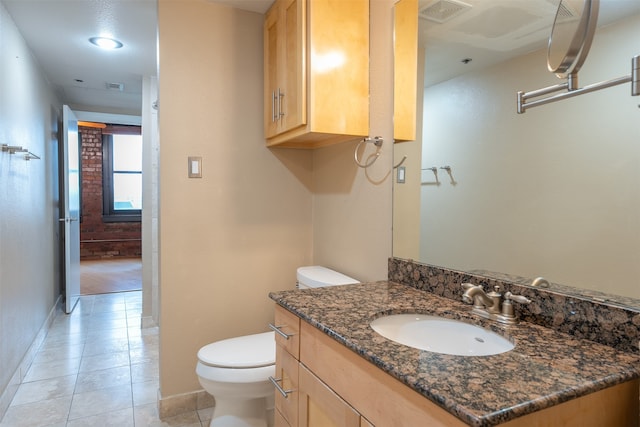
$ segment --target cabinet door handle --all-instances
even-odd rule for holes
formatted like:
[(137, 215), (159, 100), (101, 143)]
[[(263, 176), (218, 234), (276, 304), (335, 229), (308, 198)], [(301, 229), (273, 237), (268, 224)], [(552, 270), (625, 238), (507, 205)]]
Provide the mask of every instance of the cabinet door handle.
[(293, 390), (285, 390), (280, 386), (279, 382), (281, 382), (284, 380), (281, 378), (277, 379), (272, 377), (273, 376), (269, 376), (270, 381), (274, 386), (277, 390), (285, 399), (288, 398), (288, 394), (292, 393), (295, 391)]
[(287, 340), (295, 334), (288, 334), (283, 331), (280, 329), (284, 326), (276, 326), (270, 323), (269, 322), (269, 327), (275, 332)]
[(278, 118), (276, 111), (276, 93), (274, 90), (272, 93), (272, 122), (276, 122), (277, 118)]
[(286, 95), (279, 88), (278, 91), (278, 113), (279, 119), (286, 114), (283, 112), (282, 105), (282, 98)]

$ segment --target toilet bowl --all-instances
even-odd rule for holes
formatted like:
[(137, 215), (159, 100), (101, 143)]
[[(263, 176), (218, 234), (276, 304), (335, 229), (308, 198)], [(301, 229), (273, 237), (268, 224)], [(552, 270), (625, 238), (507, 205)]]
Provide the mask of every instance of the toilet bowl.
[[(275, 377), (275, 343), (274, 332), (267, 332), (222, 340), (206, 345), (199, 350), (196, 371), (200, 384), (216, 400), (210, 427), (269, 427), (273, 424), (274, 388), (268, 377)], [(297, 287), (303, 289), (337, 285), (359, 283), (355, 279), (321, 266), (300, 267), (297, 271)]]
[(268, 379), (275, 374), (275, 341), (273, 331), (223, 340), (206, 345), (199, 350), (196, 371), (201, 387), (215, 398), (215, 404), (211, 427), (267, 427), (267, 410), (274, 405), (269, 402), (273, 394), (273, 386)]

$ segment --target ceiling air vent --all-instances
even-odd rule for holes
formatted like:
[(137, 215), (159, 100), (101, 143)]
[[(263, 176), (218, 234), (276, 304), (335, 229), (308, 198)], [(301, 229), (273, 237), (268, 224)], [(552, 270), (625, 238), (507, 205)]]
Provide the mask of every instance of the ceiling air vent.
[(472, 7), (471, 5), (455, 0), (438, 0), (420, 10), (419, 14), (421, 18), (433, 21), (439, 23), (443, 23), (463, 13)]
[(106, 88), (109, 90), (123, 91), (124, 89), (124, 83), (120, 83), (106, 82)]
[(559, 22), (569, 21), (577, 18), (578, 16), (574, 9), (566, 3), (568, 2), (562, 2), (559, 7), (557, 14)]

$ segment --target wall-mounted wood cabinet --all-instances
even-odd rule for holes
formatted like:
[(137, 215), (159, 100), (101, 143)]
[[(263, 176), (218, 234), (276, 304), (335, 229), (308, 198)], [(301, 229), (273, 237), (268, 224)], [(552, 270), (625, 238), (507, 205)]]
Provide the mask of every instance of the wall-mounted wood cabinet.
[(395, 142), (412, 141), (416, 139), (417, 102), (418, 78), (418, 0), (399, 0), (394, 7), (394, 138)]
[(267, 145), (300, 148), (314, 148), (367, 136), (369, 131), (369, 2), (365, 0), (335, 1), (326, 0), (277, 0), (266, 14), (264, 28), (264, 93), (265, 134)]

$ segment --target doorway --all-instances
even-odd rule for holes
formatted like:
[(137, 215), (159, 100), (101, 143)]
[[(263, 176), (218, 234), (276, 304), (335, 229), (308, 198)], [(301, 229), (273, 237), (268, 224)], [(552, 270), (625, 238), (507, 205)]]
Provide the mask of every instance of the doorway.
[(123, 125), (81, 121), (78, 127), (80, 136), (82, 205), (80, 232), (80, 295), (87, 295), (127, 291), (142, 291), (142, 225), (141, 221), (142, 179), (142, 144), (141, 127), (136, 125)]

